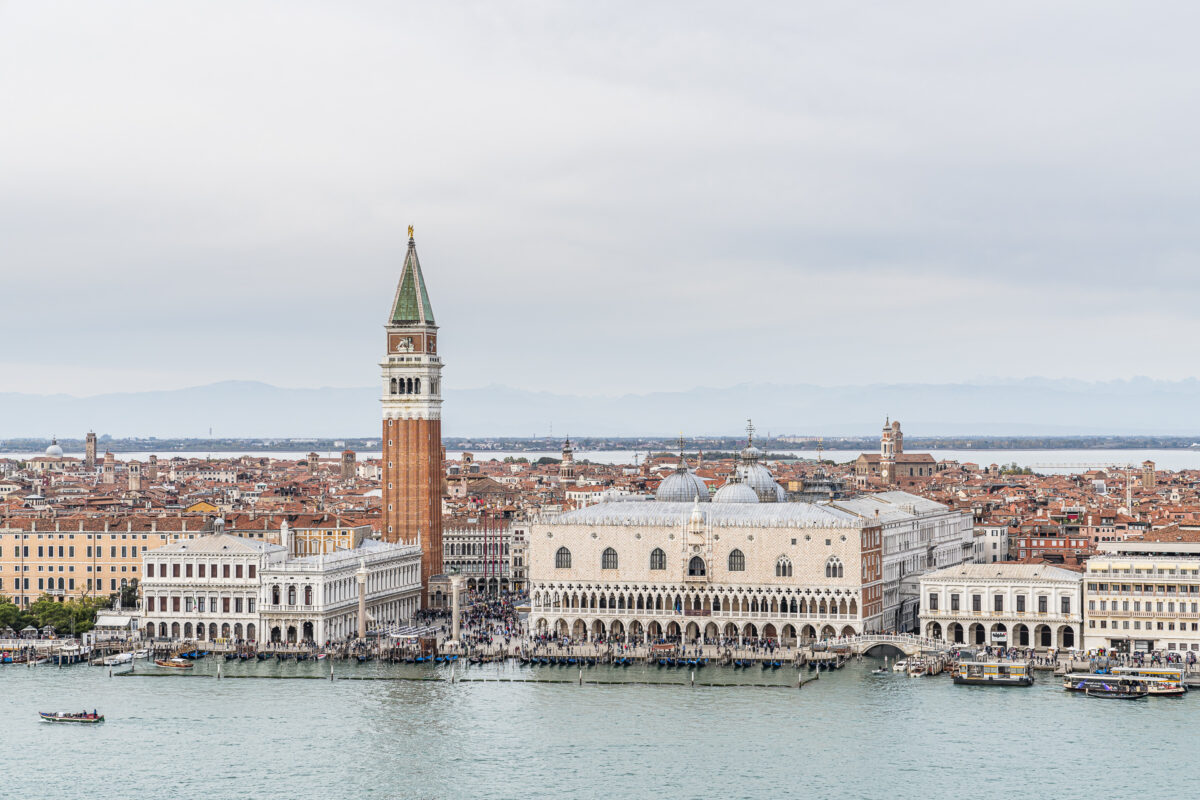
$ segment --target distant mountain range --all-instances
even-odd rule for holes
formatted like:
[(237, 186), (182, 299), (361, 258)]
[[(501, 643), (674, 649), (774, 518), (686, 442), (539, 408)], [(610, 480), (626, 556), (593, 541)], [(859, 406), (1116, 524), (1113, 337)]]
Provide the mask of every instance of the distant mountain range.
[[(828, 387), (805, 385), (754, 384), (606, 397), (531, 392), (500, 386), (447, 392), (442, 428), (446, 436), (545, 436), (552, 426), (557, 435), (660, 436), (683, 430), (689, 435), (734, 434), (751, 418), (762, 433), (834, 436), (867, 435), (880, 430), (886, 416), (901, 420), (907, 433), (919, 435), (1200, 435), (1200, 380), (1158, 381), (1140, 378), (1126, 381), (1090, 382), (1033, 378), (952, 384), (898, 384)], [(221, 437), (371, 436), (378, 433), (379, 396), (377, 387), (296, 389), (249, 381), (231, 381), (177, 390), (97, 395), (89, 397), (0, 393), (0, 437), (64, 435), (78, 438), (88, 429), (117, 436), (204, 437), (210, 432)]]

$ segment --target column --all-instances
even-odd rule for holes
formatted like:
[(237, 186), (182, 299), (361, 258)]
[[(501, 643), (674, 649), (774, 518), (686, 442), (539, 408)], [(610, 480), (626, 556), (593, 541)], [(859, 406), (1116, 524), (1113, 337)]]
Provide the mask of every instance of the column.
[(358, 638), (365, 639), (367, 634), (366, 589), (366, 585), (368, 573), (365, 564), (365, 558), (360, 563), (360, 567), (356, 574), (358, 589)]
[(460, 591), (463, 579), (461, 575), (454, 574), (450, 576), (452, 599), (452, 615), (451, 638), (449, 643), (458, 643), (460, 632)]

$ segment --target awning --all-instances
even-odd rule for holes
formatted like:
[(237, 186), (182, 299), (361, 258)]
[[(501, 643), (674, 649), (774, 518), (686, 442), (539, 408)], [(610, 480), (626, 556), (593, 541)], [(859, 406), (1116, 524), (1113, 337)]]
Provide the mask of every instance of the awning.
[(1128, 570), (1132, 569), (1131, 565), (1127, 563), (1111, 563), (1107, 566), (1113, 570)]
[(127, 615), (98, 615), (95, 623), (95, 627), (100, 628), (126, 628), (130, 627), (132, 621), (132, 617)]

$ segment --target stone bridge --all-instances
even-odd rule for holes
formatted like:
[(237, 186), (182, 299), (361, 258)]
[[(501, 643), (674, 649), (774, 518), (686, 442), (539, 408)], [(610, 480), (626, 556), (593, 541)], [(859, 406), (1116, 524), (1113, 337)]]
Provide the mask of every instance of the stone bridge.
[(865, 655), (874, 649), (881, 646), (889, 646), (900, 650), (907, 656), (914, 656), (924, 652), (941, 651), (947, 649), (947, 643), (942, 640), (928, 638), (913, 634), (863, 634), (850, 637), (846, 637), (830, 642), (832, 646), (849, 645), (852, 653)]

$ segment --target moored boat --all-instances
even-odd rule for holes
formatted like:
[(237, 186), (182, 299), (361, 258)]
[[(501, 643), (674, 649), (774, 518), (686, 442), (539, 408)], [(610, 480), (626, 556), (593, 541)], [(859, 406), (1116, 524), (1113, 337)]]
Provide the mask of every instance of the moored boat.
[(1186, 693), (1186, 686), (1177, 680), (1120, 673), (1105, 674), (1097, 673), (1072, 673), (1064, 676), (1064, 689), (1071, 691), (1086, 692), (1093, 690), (1098, 693), (1144, 693), (1157, 696), (1180, 696)]
[(1141, 699), (1149, 696), (1149, 692), (1145, 691), (1107, 691), (1095, 689), (1086, 689), (1084, 692), (1086, 696), (1104, 699), (1115, 699), (1132, 700)]
[(44, 721), (54, 723), (67, 723), (90, 724), (100, 723), (104, 721), (104, 716), (94, 712), (90, 713), (84, 712), (76, 714), (63, 712), (39, 712), (40, 718)]
[(960, 661), (953, 675), (953, 683), (963, 685), (1018, 686), (1031, 686), (1034, 681), (1033, 673), (1028, 662), (998, 661)]
[(156, 659), (154, 663), (160, 667), (185, 670), (195, 667), (190, 661), (182, 658), (171, 658), (169, 659)]

